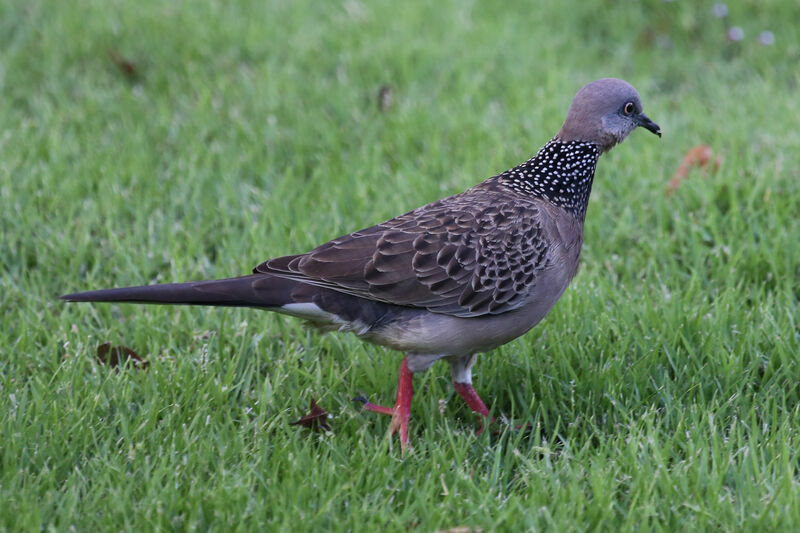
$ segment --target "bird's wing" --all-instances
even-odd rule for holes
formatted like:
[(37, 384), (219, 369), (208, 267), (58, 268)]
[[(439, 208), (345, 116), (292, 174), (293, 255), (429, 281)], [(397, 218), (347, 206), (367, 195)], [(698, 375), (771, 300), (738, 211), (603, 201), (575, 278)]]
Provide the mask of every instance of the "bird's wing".
[(254, 269), (254, 273), (266, 273), (294, 279), (372, 300), (398, 305), (427, 309), (432, 312), (462, 317), (498, 314), (517, 309), (531, 292), (541, 271), (551, 266), (552, 229), (556, 226), (546, 208), (533, 201), (509, 200), (508, 193), (476, 188), (465, 193), (440, 200), (385, 222), (333, 240), (305, 254), (281, 257), (266, 261)]

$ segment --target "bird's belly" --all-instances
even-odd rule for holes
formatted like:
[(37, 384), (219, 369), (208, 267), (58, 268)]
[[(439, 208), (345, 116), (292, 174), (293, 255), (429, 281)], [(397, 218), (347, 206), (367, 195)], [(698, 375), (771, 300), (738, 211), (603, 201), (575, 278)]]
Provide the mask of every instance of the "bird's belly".
[(563, 293), (571, 278), (570, 273), (558, 272), (554, 271), (542, 277), (536, 289), (532, 291), (527, 301), (516, 310), (496, 315), (463, 318), (417, 310), (410, 310), (387, 324), (364, 333), (365, 340), (408, 353), (421, 354), (436, 354), (443, 357), (485, 352), (507, 343), (529, 331), (546, 315)]

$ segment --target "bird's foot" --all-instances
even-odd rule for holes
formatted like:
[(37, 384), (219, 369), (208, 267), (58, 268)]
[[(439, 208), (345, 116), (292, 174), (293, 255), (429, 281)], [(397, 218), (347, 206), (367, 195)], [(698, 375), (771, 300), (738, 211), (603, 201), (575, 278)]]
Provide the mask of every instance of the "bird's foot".
[[(476, 431), (476, 435), (482, 434), (485, 429), (485, 422), (487, 421), (492, 424), (498, 422), (495, 418), (491, 416), (488, 409), (473, 387), (470, 383), (461, 383), (453, 381), (453, 384), (456, 391), (463, 400), (465, 401), (472, 411), (482, 417), (480, 427)], [(529, 423), (518, 425), (513, 425), (505, 419), (501, 418), (501, 424), (507, 427), (511, 427), (516, 430), (528, 431), (532, 430), (533, 425)], [(492, 434), (499, 434), (505, 430), (496, 429)]]
[(488, 419), (490, 423), (495, 421), (485, 404), (475, 390), (471, 383), (462, 383), (454, 381), (453, 384), (456, 391), (459, 395), (467, 404), (473, 412), (481, 416), (481, 425), (476, 432), (476, 435), (480, 435), (485, 429), (483, 418)]
[(409, 446), (408, 441), (408, 425), (410, 417), (410, 411), (411, 401), (413, 394), (412, 374), (408, 367), (406, 359), (404, 359), (401, 365), (395, 404), (393, 408), (386, 407), (371, 403), (365, 397), (356, 397), (353, 401), (358, 401), (363, 403), (363, 409), (370, 411), (393, 416), (389, 429), (389, 437), (399, 431), (400, 444), (402, 453), (406, 452)]

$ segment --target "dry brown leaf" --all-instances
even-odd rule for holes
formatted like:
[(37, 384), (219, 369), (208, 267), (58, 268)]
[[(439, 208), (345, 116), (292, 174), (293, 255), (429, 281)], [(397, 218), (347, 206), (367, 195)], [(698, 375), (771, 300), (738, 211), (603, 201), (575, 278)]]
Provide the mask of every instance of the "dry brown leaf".
[(138, 78), (138, 70), (135, 64), (129, 60), (123, 57), (115, 50), (109, 50), (109, 56), (111, 60), (129, 80), (134, 80)]
[(715, 173), (718, 169), (720, 165), (720, 156), (714, 157), (712, 149), (707, 145), (699, 145), (694, 147), (687, 152), (678, 168), (667, 186), (667, 194), (671, 194), (679, 187), (682, 180), (688, 177), (689, 173), (693, 167), (702, 168), (708, 166), (711, 172)]
[(115, 368), (119, 366), (123, 366), (127, 363), (130, 362), (134, 368), (146, 369), (149, 363), (138, 355), (133, 349), (120, 345), (116, 346), (112, 346), (110, 342), (105, 342), (97, 347), (96, 356), (98, 361), (102, 364)]
[(322, 430), (327, 431), (331, 431), (331, 428), (327, 422), (328, 412), (326, 411), (317, 404), (314, 399), (311, 399), (309, 409), (309, 413), (296, 421), (290, 422), (290, 425), (299, 425), (310, 429), (313, 431), (318, 431)]

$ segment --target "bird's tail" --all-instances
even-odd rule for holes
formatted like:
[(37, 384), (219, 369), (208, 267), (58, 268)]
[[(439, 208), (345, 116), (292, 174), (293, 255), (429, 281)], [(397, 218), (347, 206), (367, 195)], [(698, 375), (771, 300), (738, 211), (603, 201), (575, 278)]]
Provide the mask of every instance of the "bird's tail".
[(297, 281), (261, 274), (224, 279), (106, 289), (63, 295), (61, 299), (71, 302), (119, 302), (188, 305), (198, 305), (275, 308), (292, 302), (292, 290), (298, 285)]

